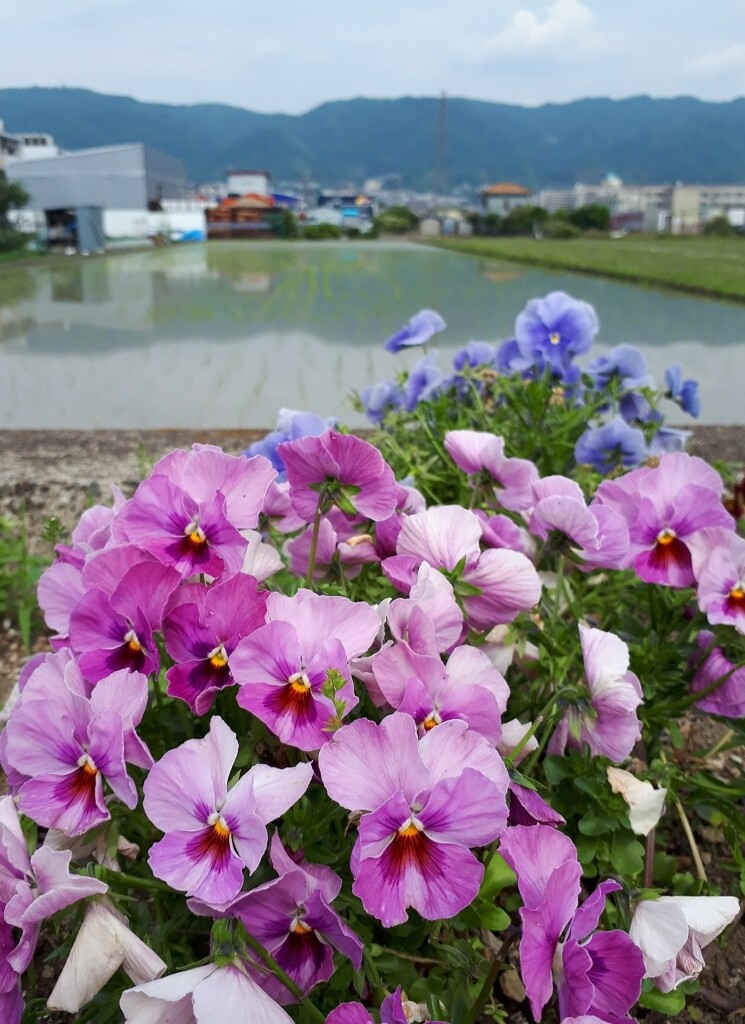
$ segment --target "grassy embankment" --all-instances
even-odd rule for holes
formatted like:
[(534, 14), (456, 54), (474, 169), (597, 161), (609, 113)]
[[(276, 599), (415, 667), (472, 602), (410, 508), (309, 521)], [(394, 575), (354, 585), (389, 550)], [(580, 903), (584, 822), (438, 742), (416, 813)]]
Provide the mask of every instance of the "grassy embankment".
[(519, 262), (541, 267), (587, 273), (741, 302), (745, 302), (745, 237), (724, 238), (691, 236), (629, 236), (620, 239), (601, 238), (562, 240), (518, 238), (437, 239), (427, 243), (486, 258)]

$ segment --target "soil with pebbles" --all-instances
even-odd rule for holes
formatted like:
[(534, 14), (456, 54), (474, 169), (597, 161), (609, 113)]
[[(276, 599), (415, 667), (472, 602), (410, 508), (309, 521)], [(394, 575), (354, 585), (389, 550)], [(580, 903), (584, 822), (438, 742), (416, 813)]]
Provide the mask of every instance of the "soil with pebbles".
[[(111, 484), (118, 485), (129, 496), (154, 462), (173, 449), (197, 442), (216, 444), (231, 453), (238, 453), (265, 430), (190, 430), (30, 431), (0, 431), (0, 518), (25, 519), (30, 549), (34, 554), (48, 551), (40, 536), (47, 518), (56, 517), (69, 534), (88, 505), (109, 501)], [(745, 1019), (745, 926), (741, 918), (726, 934), (726, 941), (709, 948), (701, 992), (691, 1004), (691, 1013), (675, 1019), (682, 1024), (714, 1024)], [(745, 466), (745, 427), (696, 426), (688, 451), (710, 460)], [(8, 621), (0, 622), (0, 704), (6, 699), (27, 656), (19, 635)], [(716, 879), (718, 862), (727, 856), (721, 837), (712, 834), (708, 852), (712, 879)], [(512, 1024), (527, 1024), (531, 1016), (508, 998), (508, 1021)], [(667, 1018), (649, 1012), (642, 1018), (649, 1024), (659, 1024)], [(44, 638), (35, 639), (32, 652), (47, 649)], [(68, 1020), (67, 1015), (54, 1015), (47, 1020)]]

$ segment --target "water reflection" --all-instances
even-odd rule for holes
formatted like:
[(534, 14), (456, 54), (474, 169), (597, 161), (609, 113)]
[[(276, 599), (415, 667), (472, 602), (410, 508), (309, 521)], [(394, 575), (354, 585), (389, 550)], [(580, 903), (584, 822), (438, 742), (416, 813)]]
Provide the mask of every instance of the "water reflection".
[(516, 314), (529, 299), (559, 287), (594, 304), (602, 321), (598, 353), (624, 340), (644, 348), (657, 379), (671, 362), (700, 379), (704, 422), (745, 423), (741, 399), (745, 308), (566, 274), (549, 273), (403, 244), (371, 243), (332, 244), (214, 243), (210, 245), (117, 256), (0, 273), (0, 427), (228, 427), (271, 426), (280, 405), (339, 415), (353, 426), (364, 421), (349, 409), (347, 395), (416, 361), (417, 352), (394, 358), (381, 350), (381, 342), (420, 307), (436, 307), (449, 323), (448, 331), (437, 339), (443, 366), (454, 351), (470, 339), (498, 341), (510, 336)]

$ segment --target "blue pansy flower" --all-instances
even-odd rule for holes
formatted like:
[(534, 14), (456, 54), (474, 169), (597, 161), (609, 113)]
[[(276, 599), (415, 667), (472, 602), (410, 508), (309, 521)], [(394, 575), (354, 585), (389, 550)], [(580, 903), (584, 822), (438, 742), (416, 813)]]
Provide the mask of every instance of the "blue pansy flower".
[(575, 461), (580, 464), (589, 464), (605, 475), (620, 465), (628, 469), (639, 465), (648, 456), (648, 449), (642, 431), (631, 427), (620, 417), (616, 417), (608, 423), (596, 428), (589, 428), (578, 440), (575, 446)]
[(405, 394), (403, 388), (397, 383), (390, 381), (383, 381), (365, 389), (360, 396), (362, 402), (365, 408), (365, 412), (369, 420), (374, 423), (379, 424), (383, 419), (387, 410), (403, 408), (405, 401)]
[(520, 352), (524, 357), (534, 360), (539, 356), (549, 363), (556, 374), (563, 375), (566, 367), (573, 357), (586, 351), (590, 348), (599, 328), (597, 317), (593, 307), (560, 291), (555, 291), (542, 298), (532, 299), (517, 317), (515, 327), (515, 339)]
[(698, 394), (698, 382), (691, 379), (683, 381), (680, 366), (674, 365), (665, 370), (664, 375), (665, 384), (667, 389), (666, 395), (677, 403), (683, 411), (695, 418), (700, 414), (700, 402)]
[(418, 312), (398, 331), (385, 342), (385, 349), (390, 352), (396, 353), (408, 347), (423, 345), (435, 334), (445, 329), (446, 325), (445, 321), (437, 312), (427, 309), (423, 309)]
[(406, 410), (410, 412), (414, 410), (418, 403), (438, 394), (443, 384), (443, 375), (436, 363), (437, 353), (433, 352), (421, 359), (409, 376), (406, 385)]
[(597, 357), (588, 364), (587, 373), (593, 378), (598, 389), (605, 388), (614, 376), (618, 376), (622, 381), (624, 387), (629, 388), (647, 386), (653, 386), (653, 380), (649, 374), (646, 359), (639, 349), (627, 344), (619, 344), (604, 355)]
[(266, 457), (278, 472), (278, 480), (285, 479), (285, 464), (277, 452), (277, 446), (284, 442), (308, 436), (318, 436), (337, 424), (335, 418), (324, 419), (313, 413), (281, 408), (276, 429), (268, 434), (261, 440), (254, 442), (245, 449), (243, 454), (249, 457), (259, 455)]
[(474, 368), (493, 365), (496, 357), (496, 350), (494, 346), (486, 342), (480, 341), (469, 341), (465, 347), (457, 351), (453, 358), (453, 366), (456, 371), (460, 371), (466, 367)]

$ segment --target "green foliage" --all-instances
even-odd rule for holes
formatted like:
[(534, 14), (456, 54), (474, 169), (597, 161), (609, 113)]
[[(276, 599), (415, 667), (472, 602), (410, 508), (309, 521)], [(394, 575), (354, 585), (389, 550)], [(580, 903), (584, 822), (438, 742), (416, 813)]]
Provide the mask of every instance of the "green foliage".
[(593, 231), (607, 232), (610, 228), (610, 210), (603, 204), (589, 204), (570, 211), (567, 218), (569, 222), (581, 231)]
[(51, 556), (32, 555), (29, 548), (25, 517), (21, 517), (18, 521), (0, 517), (0, 621), (7, 619), (20, 633), (24, 648), (29, 651), (32, 637), (43, 629), (43, 622), (36, 598), (36, 589), (41, 573), (52, 560)]
[(385, 209), (374, 218), (374, 228), (378, 233), (403, 234), (414, 231), (419, 223), (419, 218), (407, 206), (395, 205)]
[(334, 239), (338, 239), (342, 237), (343, 233), (341, 228), (333, 224), (323, 223), (319, 224), (310, 224), (305, 226), (303, 232), (303, 237), (308, 240), (314, 240), (318, 241)]
[(735, 234), (735, 230), (728, 220), (726, 216), (718, 216), (709, 221), (703, 226), (703, 235), (723, 237), (729, 237)]
[(580, 237), (581, 233), (580, 229), (567, 221), (566, 219), (559, 219), (558, 217), (547, 220), (543, 226), (543, 238), (564, 240), (576, 238)]
[(0, 231), (11, 231), (12, 229), (9, 218), (10, 214), (26, 205), (30, 198), (27, 192), (20, 183), (8, 179), (3, 171), (0, 171)]

